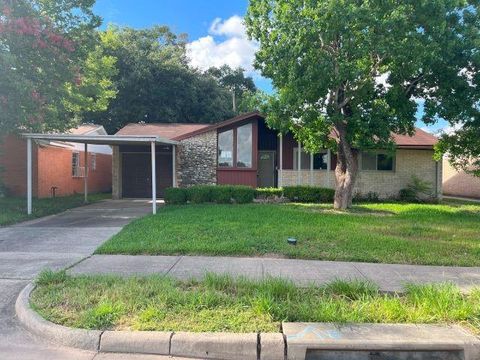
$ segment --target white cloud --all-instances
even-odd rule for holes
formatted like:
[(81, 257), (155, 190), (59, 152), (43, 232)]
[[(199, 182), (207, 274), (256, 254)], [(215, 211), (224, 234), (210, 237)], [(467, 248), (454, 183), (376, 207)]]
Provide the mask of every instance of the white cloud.
[(217, 17), (212, 23), (208, 32), (215, 35), (223, 36), (240, 37), (244, 38), (246, 33), (244, 24), (243, 20), (240, 16), (235, 15), (222, 22), (222, 19)]
[(247, 38), (245, 26), (241, 17), (235, 15), (227, 19), (216, 18), (212, 23), (209, 29), (209, 35), (200, 38), (188, 44), (187, 45), (187, 55), (190, 61), (191, 65), (202, 70), (205, 70), (213, 66), (218, 67), (226, 64), (233, 68), (241, 67), (245, 69), (249, 75), (254, 75), (253, 62), (258, 46), (255, 42)]

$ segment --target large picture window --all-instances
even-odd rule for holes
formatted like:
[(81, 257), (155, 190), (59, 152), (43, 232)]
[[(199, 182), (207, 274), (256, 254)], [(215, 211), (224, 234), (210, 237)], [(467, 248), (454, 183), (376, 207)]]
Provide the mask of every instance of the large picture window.
[(248, 168), (252, 168), (253, 164), (253, 127), (251, 122), (233, 129), (221, 132), (218, 135), (218, 166), (221, 167)]
[(229, 131), (222, 132), (218, 134), (218, 167), (233, 167), (233, 130), (227, 130)]
[(394, 155), (388, 153), (380, 152), (363, 152), (361, 160), (362, 162), (362, 170), (366, 170), (389, 171), (394, 171), (394, 166), (395, 160)]
[[(328, 158), (327, 151), (325, 150), (313, 155), (313, 170), (327, 170), (328, 166)], [(306, 170), (310, 169), (310, 154), (303, 149), (302, 148), (301, 155), (301, 169)], [(294, 148), (293, 168), (296, 170), (298, 169), (298, 148)]]
[(252, 167), (252, 124), (250, 123), (237, 128), (237, 154), (236, 163), (237, 167), (250, 168)]

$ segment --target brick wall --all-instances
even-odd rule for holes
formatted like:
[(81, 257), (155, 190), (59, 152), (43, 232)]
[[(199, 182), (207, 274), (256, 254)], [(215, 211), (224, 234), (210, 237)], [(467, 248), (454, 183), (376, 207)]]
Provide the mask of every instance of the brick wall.
[[(33, 195), (39, 197), (49, 197), (53, 186), (57, 186), (56, 195), (61, 196), (84, 192), (84, 178), (72, 178), (72, 149), (49, 146), (39, 146), (33, 141), (32, 146), (33, 172)], [(4, 169), (0, 174), (9, 194), (15, 196), (26, 196), (26, 179), (27, 167), (26, 140), (10, 134), (0, 142), (0, 165)], [(96, 154), (96, 171), (89, 171), (88, 188), (89, 193), (110, 191), (112, 175), (112, 156), (107, 154)], [(80, 151), (80, 165), (84, 166), (84, 153)], [(89, 152), (89, 163), (91, 167), (92, 154)]]
[[(84, 192), (84, 177), (72, 177), (72, 150), (48, 146), (46, 147), (39, 147), (38, 152), (38, 197), (47, 197), (51, 196), (51, 189), (53, 186), (57, 187), (56, 192), (57, 196), (64, 196)], [(96, 170), (92, 170), (92, 154), (89, 152), (88, 193), (102, 192), (106, 192), (111, 190), (112, 159), (111, 155), (103, 154), (96, 154)], [(80, 150), (80, 166), (84, 167), (84, 152)]]
[[(25, 196), (27, 191), (27, 185), (26, 181), (27, 175), (27, 147), (26, 140), (14, 135), (8, 135), (0, 139), (0, 173), (1, 181), (7, 190), (7, 194), (13, 196)], [(33, 196), (37, 196), (37, 175), (38, 171), (37, 162), (37, 146), (34, 141), (32, 144), (32, 168)]]
[[(415, 175), (421, 179), (430, 182), (434, 191), (437, 186), (440, 196), (442, 183), (441, 163), (436, 163), (433, 159), (433, 150), (414, 150), (398, 149), (396, 153), (396, 160), (395, 171), (360, 171), (356, 182), (355, 193), (367, 194), (369, 192), (375, 192), (382, 198), (397, 196), (400, 189), (404, 188), (411, 180), (412, 176)], [(335, 178), (334, 171), (318, 170), (313, 171), (313, 185), (317, 186), (335, 188)], [(297, 170), (283, 170), (283, 186), (297, 185)], [(310, 185), (310, 170), (301, 170), (301, 184)]]
[(443, 193), (446, 195), (477, 198), (480, 198), (480, 177), (475, 177), (462, 171), (458, 171), (450, 165), (447, 158), (444, 158), (443, 163)]

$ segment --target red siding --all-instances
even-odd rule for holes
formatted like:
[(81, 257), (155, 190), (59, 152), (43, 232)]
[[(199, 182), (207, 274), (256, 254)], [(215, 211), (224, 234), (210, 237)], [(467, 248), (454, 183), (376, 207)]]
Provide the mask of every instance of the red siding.
[[(217, 183), (221, 185), (245, 185), (253, 187), (257, 187), (258, 140), (258, 119), (254, 119), (252, 121), (252, 143), (253, 147), (252, 152), (252, 168), (248, 169), (242, 168), (217, 168)], [(217, 132), (221, 132), (231, 128), (238, 127), (249, 123), (250, 121), (245, 121), (229, 127), (220, 128)], [(234, 139), (234, 150), (236, 147), (236, 139)]]
[(283, 136), (283, 169), (288, 170), (289, 170), (293, 169), (293, 151), (294, 147), (297, 147), (297, 143), (294, 139), (292, 133), (288, 133)]

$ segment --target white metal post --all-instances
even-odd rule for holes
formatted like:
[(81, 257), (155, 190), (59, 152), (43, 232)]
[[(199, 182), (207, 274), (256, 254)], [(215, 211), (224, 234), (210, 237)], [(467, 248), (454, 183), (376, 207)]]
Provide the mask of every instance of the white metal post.
[(86, 142), (84, 145), (84, 202), (87, 203), (88, 203), (88, 145)]
[(297, 163), (297, 185), (300, 185), (301, 183), (301, 155), (302, 149), (301, 144), (302, 143), (298, 142)]
[(28, 215), (32, 214), (32, 140), (31, 138), (27, 138), (27, 213)]
[(283, 135), (284, 134), (280, 133), (279, 144), (279, 168), (278, 183), (278, 187), (282, 187), (283, 185)]
[(310, 153), (310, 185), (313, 186), (313, 169), (314, 161), (314, 157), (313, 153)]
[(327, 175), (326, 180), (327, 182), (326, 187), (329, 188), (330, 186), (330, 180), (331, 172), (330, 174), (331, 168), (331, 151), (329, 148), (327, 151)]
[(173, 187), (177, 187), (176, 170), (176, 146), (174, 145), (172, 145), (172, 185)]
[(151, 176), (152, 190), (152, 213), (155, 214), (157, 209), (156, 206), (156, 148), (155, 146), (156, 144), (153, 140), (151, 143), (151, 168), (152, 172)]

